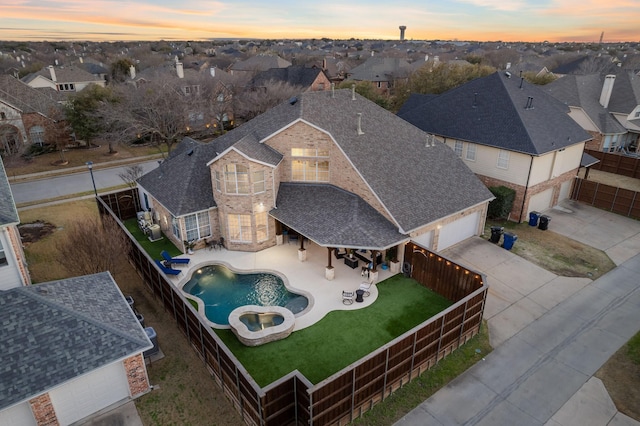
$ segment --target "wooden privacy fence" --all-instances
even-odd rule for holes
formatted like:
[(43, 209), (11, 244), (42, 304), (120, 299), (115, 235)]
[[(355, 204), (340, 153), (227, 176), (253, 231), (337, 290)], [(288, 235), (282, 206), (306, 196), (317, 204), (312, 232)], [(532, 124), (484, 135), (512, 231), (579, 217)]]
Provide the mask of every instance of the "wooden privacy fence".
[(629, 217), (640, 219), (640, 196), (638, 192), (579, 178), (575, 179), (571, 198), (580, 201), (590, 204), (596, 207)]
[(469, 270), (414, 243), (408, 244), (405, 249), (405, 261), (410, 267), (406, 275), (413, 276), (423, 285), (441, 294), (455, 303), (449, 308), (330, 377), (314, 385), (296, 370), (261, 389), (231, 352), (204, 321), (182, 294), (163, 274), (122, 224), (123, 220), (135, 217), (136, 209), (123, 208), (129, 198), (111, 194), (97, 199), (100, 213), (119, 219), (120, 229), (130, 238), (128, 257), (147, 287), (173, 317), (217, 383), (248, 425), (343, 425), (362, 415), (402, 386), (418, 376), (479, 332), (488, 288), (483, 275)]
[(601, 151), (584, 150), (587, 153), (601, 161), (590, 167), (596, 170), (617, 174), (634, 178), (640, 178), (640, 158), (630, 157), (619, 154), (599, 152)]

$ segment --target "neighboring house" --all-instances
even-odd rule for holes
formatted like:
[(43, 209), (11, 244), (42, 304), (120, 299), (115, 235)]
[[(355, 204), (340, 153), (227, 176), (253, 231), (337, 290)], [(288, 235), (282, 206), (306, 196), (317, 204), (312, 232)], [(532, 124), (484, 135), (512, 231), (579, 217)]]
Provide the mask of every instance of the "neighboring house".
[(0, 158), (0, 291), (22, 286), (29, 285), (31, 282), (20, 236), (17, 226), (20, 222), (12, 193), (7, 177), (2, 160)]
[(74, 424), (106, 408), (121, 404), (148, 392), (150, 388), (143, 352), (154, 347), (108, 271), (96, 274), (0, 291), (0, 311), (3, 319), (0, 325), (0, 365), (0, 425), (65, 425)]
[(102, 78), (95, 76), (79, 67), (73, 66), (58, 66), (60, 67), (49, 66), (38, 72), (30, 74), (21, 80), (33, 88), (49, 88), (62, 93), (74, 93), (79, 92), (91, 84), (96, 84), (102, 87), (106, 87), (106, 81)]
[(412, 66), (404, 59), (385, 57), (371, 57), (362, 64), (354, 68), (349, 71), (347, 79), (357, 81), (366, 81), (372, 83), (375, 87), (381, 91), (385, 91), (391, 88), (396, 80), (402, 79), (406, 79), (412, 70)]
[(46, 143), (51, 143), (58, 137), (70, 138), (63, 118), (62, 105), (44, 91), (32, 88), (14, 77), (0, 74), (0, 149), (7, 153), (20, 153), (24, 147), (31, 144), (41, 146)]
[(570, 108), (570, 115), (579, 125), (593, 136), (593, 140), (586, 144), (588, 149), (606, 152), (616, 152), (622, 150), (637, 149), (640, 132), (640, 78), (631, 71), (621, 70), (616, 74), (566, 75), (545, 86), (544, 90), (552, 96), (562, 102)]
[(207, 144), (186, 138), (158, 168), (146, 174), (137, 181), (144, 208), (148, 209), (167, 237), (179, 246), (186, 240), (198, 242), (196, 247), (204, 247), (205, 240), (223, 237), (229, 250), (257, 251), (276, 245), (284, 229), (303, 236), (321, 246), (382, 250), (402, 244), (412, 238), (431, 248), (440, 250), (465, 239), (483, 232), (487, 206), (493, 196), (450, 149), (420, 130), (351, 90), (338, 90), (326, 92), (307, 92), (275, 107)]
[(516, 221), (525, 221), (529, 212), (546, 210), (569, 196), (572, 183), (580, 165), (585, 143), (592, 138), (569, 117), (567, 108), (540, 88), (512, 75), (508, 72), (497, 72), (489, 76), (477, 79), (435, 97), (424, 97), (423, 105), (416, 107), (414, 101), (408, 102), (412, 109), (401, 108), (398, 115), (423, 130), (441, 137), (477, 176), (489, 187), (505, 185), (517, 191), (510, 219)]
[(316, 68), (308, 68), (301, 66), (291, 66), (286, 68), (274, 68), (259, 73), (249, 82), (249, 86), (254, 89), (266, 86), (271, 83), (285, 83), (291, 86), (299, 87), (301, 92), (330, 90), (331, 86), (331, 82), (323, 70)]
[(290, 62), (276, 55), (259, 54), (242, 61), (236, 62), (229, 67), (229, 71), (231, 75), (237, 76), (248, 80), (260, 72), (275, 68), (286, 68), (292, 65)]

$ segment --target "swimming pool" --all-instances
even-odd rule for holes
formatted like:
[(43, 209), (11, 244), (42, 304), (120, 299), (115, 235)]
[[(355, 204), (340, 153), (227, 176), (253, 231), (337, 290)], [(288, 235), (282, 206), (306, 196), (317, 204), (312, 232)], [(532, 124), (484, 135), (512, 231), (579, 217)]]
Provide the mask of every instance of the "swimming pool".
[(272, 273), (264, 272), (242, 273), (234, 271), (225, 265), (213, 264), (196, 269), (182, 288), (184, 292), (201, 299), (204, 305), (205, 317), (214, 324), (229, 326), (228, 318), (230, 313), (239, 306), (249, 305), (268, 306), (279, 306), (287, 308), (295, 315), (307, 308), (309, 301), (304, 295), (294, 293), (287, 290), (281, 277)]

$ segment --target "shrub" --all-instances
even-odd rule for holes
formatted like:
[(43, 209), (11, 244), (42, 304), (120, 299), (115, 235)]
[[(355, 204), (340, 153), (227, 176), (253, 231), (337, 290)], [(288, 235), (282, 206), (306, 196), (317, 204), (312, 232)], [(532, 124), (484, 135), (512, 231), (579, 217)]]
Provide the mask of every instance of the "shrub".
[(504, 186), (500, 186), (496, 187), (490, 187), (489, 189), (496, 198), (489, 203), (487, 215), (491, 218), (497, 219), (498, 218), (507, 218), (512, 209), (515, 198), (515, 190)]

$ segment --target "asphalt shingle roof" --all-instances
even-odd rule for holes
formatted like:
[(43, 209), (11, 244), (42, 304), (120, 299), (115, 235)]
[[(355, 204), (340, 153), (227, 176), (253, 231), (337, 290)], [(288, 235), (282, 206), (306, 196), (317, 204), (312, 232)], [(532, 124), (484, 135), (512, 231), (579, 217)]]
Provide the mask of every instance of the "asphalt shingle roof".
[(576, 123), (568, 114), (569, 108), (536, 86), (505, 72), (497, 72), (486, 77), (476, 79), (444, 93), (420, 106), (402, 114), (402, 118), (424, 130), (441, 136), (531, 155), (540, 155), (590, 140), (591, 136)]
[(0, 410), (30, 398), (86, 373), (151, 348), (152, 344), (109, 273), (104, 272), (96, 274), (13, 289), (0, 292), (0, 310), (2, 317), (0, 328), (0, 345), (3, 349), (0, 353)]
[(0, 159), (0, 226), (12, 224), (17, 224), (20, 222), (17, 210), (15, 204), (10, 185), (9, 184), (2, 159)]
[(54, 110), (62, 109), (53, 97), (57, 93), (50, 89), (45, 90), (52, 93), (48, 94), (43, 90), (38, 90), (31, 87), (17, 79), (7, 75), (0, 75), (0, 102), (4, 102), (12, 106), (23, 113), (31, 113), (35, 112), (43, 114), (45, 116), (50, 116)]
[[(603, 107), (599, 102), (605, 77), (598, 74), (590, 74), (588, 75), (567, 75), (556, 80), (546, 85), (543, 90), (566, 105), (582, 109), (596, 126), (602, 134), (608, 134), (625, 133), (626, 129), (611, 115), (608, 109)], [(615, 90), (618, 82), (616, 81), (614, 88)], [(612, 92), (612, 100), (615, 99)]]
[(255, 86), (263, 86), (272, 81), (288, 83), (293, 86), (299, 86), (305, 89), (311, 86), (319, 74), (323, 72), (321, 69), (313, 68), (308, 68), (301, 66), (292, 66), (285, 68), (273, 68), (262, 72), (257, 75), (251, 80), (250, 85)]
[[(337, 90), (333, 92), (307, 92), (288, 102), (284, 102), (206, 145), (187, 140), (187, 147), (195, 146), (191, 159), (185, 157), (188, 149), (181, 145), (162, 166), (139, 179), (139, 183), (175, 215), (188, 214), (214, 206), (209, 172), (203, 165), (231, 147), (257, 161), (276, 166), (283, 156), (262, 143), (279, 131), (299, 121), (306, 122), (328, 133), (388, 212), (402, 232), (406, 233), (493, 198), (491, 193), (450, 148), (440, 143), (427, 147), (427, 134), (381, 107), (350, 90)], [(357, 113), (361, 113), (363, 135), (357, 135)], [(330, 173), (341, 173), (334, 167)]]
[(319, 245), (327, 247), (337, 247), (375, 249), (388, 248), (408, 238), (404, 235), (398, 232), (397, 227), (369, 205), (361, 198), (354, 194), (332, 185), (296, 183), (282, 183), (279, 189), (276, 209), (271, 210), (270, 214), (282, 223), (312, 239)]

